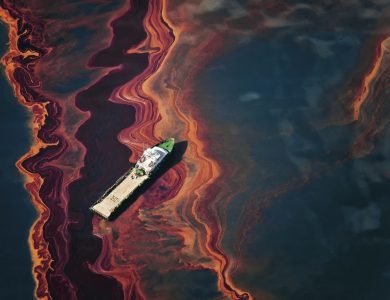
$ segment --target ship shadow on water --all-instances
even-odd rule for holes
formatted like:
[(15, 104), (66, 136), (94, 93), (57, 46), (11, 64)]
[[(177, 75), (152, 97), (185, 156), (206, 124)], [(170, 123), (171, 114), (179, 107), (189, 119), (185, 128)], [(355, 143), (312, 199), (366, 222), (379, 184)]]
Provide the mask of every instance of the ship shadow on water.
[(182, 142), (175, 143), (172, 152), (162, 163), (158, 170), (139, 188), (128, 198), (124, 202), (111, 216), (109, 220), (112, 221), (114, 220), (127, 209), (144, 193), (163, 175), (171, 168), (181, 161), (186, 150), (188, 146), (188, 141), (180, 141)]

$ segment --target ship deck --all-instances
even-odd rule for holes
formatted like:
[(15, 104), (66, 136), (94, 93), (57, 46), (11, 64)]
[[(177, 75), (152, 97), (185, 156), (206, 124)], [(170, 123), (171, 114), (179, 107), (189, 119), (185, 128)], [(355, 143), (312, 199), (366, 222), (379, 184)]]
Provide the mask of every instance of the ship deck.
[(102, 200), (98, 202), (89, 209), (106, 219), (109, 219), (112, 215), (126, 199), (132, 195), (137, 188), (141, 185), (149, 178), (147, 175), (141, 176), (136, 177), (134, 168), (123, 180), (115, 184), (115, 188), (112, 189), (108, 194), (103, 196)]

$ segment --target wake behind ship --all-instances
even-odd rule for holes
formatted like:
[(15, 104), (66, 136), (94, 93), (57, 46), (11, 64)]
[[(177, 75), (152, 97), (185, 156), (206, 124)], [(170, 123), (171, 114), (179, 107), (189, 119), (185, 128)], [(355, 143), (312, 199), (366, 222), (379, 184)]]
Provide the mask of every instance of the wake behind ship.
[(103, 195), (94, 205), (90, 207), (90, 210), (106, 219), (110, 219), (112, 216), (123, 203), (127, 199), (140, 187), (144, 184), (159, 167), (164, 160), (172, 152), (174, 145), (174, 139), (170, 138), (156, 145), (145, 150), (142, 155), (133, 168), (126, 172), (123, 176), (119, 178), (115, 184), (106, 191)]

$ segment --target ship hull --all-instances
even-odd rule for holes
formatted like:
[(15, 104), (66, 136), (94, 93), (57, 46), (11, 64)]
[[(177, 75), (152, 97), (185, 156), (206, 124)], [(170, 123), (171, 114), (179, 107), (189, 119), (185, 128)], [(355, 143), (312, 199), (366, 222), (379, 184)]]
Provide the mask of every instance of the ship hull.
[[(108, 220), (112, 219), (112, 218), (123, 204), (141, 187), (150, 179), (161, 166), (173, 149), (174, 143), (174, 139), (168, 139), (146, 150), (143, 155), (150, 149), (155, 149), (162, 153), (166, 153), (161, 160), (157, 160), (158, 164), (148, 173), (138, 167), (141, 164), (140, 159), (135, 166), (129, 170), (114, 183), (99, 199), (95, 204), (90, 207), (90, 210), (94, 213)], [(165, 150), (163, 152), (159, 150)]]

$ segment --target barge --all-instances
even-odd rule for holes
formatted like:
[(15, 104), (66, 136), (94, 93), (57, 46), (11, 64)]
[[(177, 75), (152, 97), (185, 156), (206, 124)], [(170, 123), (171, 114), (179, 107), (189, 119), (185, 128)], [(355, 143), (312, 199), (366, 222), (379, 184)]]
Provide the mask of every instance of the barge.
[(90, 207), (90, 210), (105, 219), (109, 220), (126, 200), (139, 188), (146, 182), (161, 165), (168, 155), (172, 152), (174, 145), (174, 139), (170, 138), (159, 143), (152, 147), (146, 149), (133, 168), (129, 170), (115, 182), (115, 184), (109, 188), (95, 204)]

